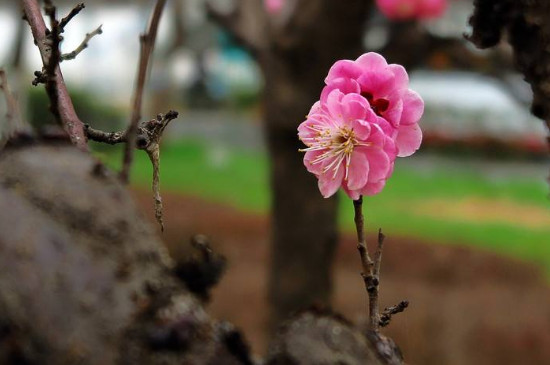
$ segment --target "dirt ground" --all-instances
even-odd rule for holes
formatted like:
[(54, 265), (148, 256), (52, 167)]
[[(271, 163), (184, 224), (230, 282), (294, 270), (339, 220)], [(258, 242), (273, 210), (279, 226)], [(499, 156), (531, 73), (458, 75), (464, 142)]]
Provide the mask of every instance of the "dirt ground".
[[(381, 306), (390, 306), (405, 298), (411, 302), (405, 313), (398, 315), (384, 332), (395, 340), (403, 351), (407, 364), (462, 365), (483, 364), (550, 364), (550, 292), (548, 282), (541, 271), (532, 265), (460, 245), (431, 244), (414, 239), (392, 236), (391, 232), (384, 232), (387, 236), (382, 268), (381, 287)], [(269, 248), (269, 217), (247, 214), (225, 206), (206, 202), (197, 198), (164, 193), (165, 213), (165, 230), (163, 237), (169, 249), (176, 258), (186, 254), (189, 249), (189, 237), (196, 233), (203, 233), (210, 237), (215, 249), (229, 259), (229, 267), (219, 286), (214, 290), (210, 311), (216, 318), (230, 321), (242, 328), (256, 355), (264, 353), (268, 343), (266, 328), (268, 310), (266, 277)], [(359, 273), (359, 261), (353, 236), (345, 235), (341, 240), (334, 268), (334, 308), (352, 320), (360, 322), (365, 318), (366, 295)], [(146, 216), (153, 220), (152, 198), (149, 192), (136, 191), (135, 195)]]

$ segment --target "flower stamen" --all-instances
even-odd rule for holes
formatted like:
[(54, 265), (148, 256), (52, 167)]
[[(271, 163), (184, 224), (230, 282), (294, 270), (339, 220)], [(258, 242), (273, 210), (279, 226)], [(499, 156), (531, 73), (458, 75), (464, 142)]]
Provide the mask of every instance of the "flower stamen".
[(343, 178), (347, 181), (349, 174), (349, 170), (351, 162), (351, 157), (355, 147), (370, 147), (373, 143), (359, 141), (357, 138), (353, 129), (347, 126), (341, 127), (335, 130), (328, 127), (323, 128), (318, 126), (308, 126), (308, 128), (316, 132), (315, 136), (305, 137), (301, 140), (309, 147), (299, 150), (300, 152), (315, 151), (324, 151), (309, 163), (313, 165), (318, 164), (326, 164), (321, 171), (323, 174), (331, 171), (335, 179), (341, 166), (344, 164), (345, 173)]

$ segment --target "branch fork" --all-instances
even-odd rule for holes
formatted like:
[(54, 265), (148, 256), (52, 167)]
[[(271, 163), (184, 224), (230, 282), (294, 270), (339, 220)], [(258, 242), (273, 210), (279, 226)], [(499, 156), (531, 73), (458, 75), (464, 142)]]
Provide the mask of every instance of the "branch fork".
[[(163, 216), (163, 210), (162, 199), (160, 193), (160, 144), (164, 130), (172, 120), (177, 118), (178, 112), (174, 111), (170, 111), (165, 114), (158, 114), (156, 118), (139, 124), (137, 130), (134, 147), (145, 151), (148, 155), (153, 166), (153, 176), (152, 189), (154, 194), (155, 208), (155, 216), (157, 221), (164, 231)], [(125, 143), (129, 146), (128, 130), (113, 132), (105, 132), (94, 129), (88, 125), (85, 125), (84, 130), (88, 139), (98, 142), (112, 144)]]
[(362, 267), (361, 275), (363, 279), (368, 296), (369, 320), (369, 328), (373, 331), (378, 332), (380, 327), (387, 326), (391, 319), (392, 315), (403, 311), (409, 304), (407, 301), (403, 301), (397, 305), (385, 309), (381, 314), (379, 310), (379, 296), (380, 268), (385, 237), (380, 228), (378, 234), (377, 247), (374, 254), (374, 260), (369, 254), (366, 242), (364, 230), (364, 217), (362, 211), (362, 206), (363, 200), (361, 195), (358, 199), (353, 201), (355, 214), (354, 219), (356, 227), (358, 243), (357, 248), (360, 256)]
[(50, 19), (50, 30), (46, 26), (37, 0), (20, 0), (24, 13), (23, 18), (29, 23), (35, 42), (39, 49), (42, 59), (43, 67), (41, 71), (36, 71), (33, 85), (44, 84), (50, 101), (50, 110), (66, 131), (73, 143), (82, 150), (88, 151), (87, 140), (92, 140), (109, 144), (126, 143), (122, 170), (120, 174), (122, 182), (128, 182), (130, 169), (133, 158), (133, 150), (136, 148), (144, 150), (148, 155), (153, 165), (153, 188), (155, 204), (155, 216), (163, 230), (162, 201), (159, 188), (160, 141), (164, 130), (170, 121), (176, 118), (178, 113), (174, 111), (158, 115), (156, 119), (140, 123), (143, 94), (149, 62), (151, 57), (161, 16), (166, 0), (157, 0), (146, 32), (140, 36), (141, 50), (133, 101), (132, 116), (127, 130), (116, 132), (105, 132), (96, 130), (85, 124), (78, 118), (64, 82), (59, 64), (64, 60), (73, 59), (88, 46), (89, 41), (95, 36), (102, 33), (101, 25), (86, 36), (79, 46), (71, 52), (66, 54), (61, 54), (59, 47), (65, 27), (85, 6), (81, 3), (77, 5), (63, 18), (59, 21), (56, 14), (57, 10), (52, 0), (44, 0), (44, 12)]

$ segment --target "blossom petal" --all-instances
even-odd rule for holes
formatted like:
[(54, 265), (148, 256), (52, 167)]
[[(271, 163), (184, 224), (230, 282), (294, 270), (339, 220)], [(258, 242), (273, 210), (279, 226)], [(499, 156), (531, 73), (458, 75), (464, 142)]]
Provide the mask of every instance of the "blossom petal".
[(314, 103), (310, 109), (309, 113), (307, 114), (313, 114), (320, 113), (322, 108), (321, 106), (321, 102), (319, 101), (318, 101)]
[(360, 95), (355, 93), (345, 95), (342, 99), (343, 110), (345, 119), (352, 121), (358, 119), (365, 119), (367, 112), (371, 111), (370, 105), (366, 99)]
[(331, 80), (329, 84), (323, 88), (321, 93), (320, 100), (321, 104), (325, 104), (330, 93), (332, 91), (336, 89), (340, 90), (342, 93), (347, 94), (356, 93), (360, 93), (361, 90), (359, 85), (356, 80), (348, 78), (338, 78)]
[(420, 119), (424, 111), (424, 103), (421, 97), (415, 92), (411, 90), (407, 90), (403, 96), (403, 109), (400, 122), (401, 125), (410, 125), (418, 122)]
[(320, 175), (319, 176), (318, 186), (320, 191), (324, 198), (328, 198), (336, 193), (340, 187), (342, 183), (344, 176), (344, 166), (340, 165), (335, 176), (331, 169), (327, 172)]
[(396, 64), (390, 64), (389, 66), (388, 64), (388, 69), (393, 73), (394, 77), (394, 88), (397, 89), (407, 89), (409, 84), (409, 78), (407, 73), (404, 67), (400, 65)]
[(399, 127), (397, 136), (395, 141), (398, 149), (398, 157), (406, 157), (412, 155), (420, 146), (422, 139), (422, 132), (418, 124), (414, 124), (410, 125), (405, 125)]
[(334, 89), (328, 94), (326, 102), (326, 106), (330, 115), (332, 118), (335, 125), (341, 124), (343, 115), (343, 113), (341, 101), (344, 94), (338, 90)]
[(377, 53), (373, 52), (369, 52), (362, 55), (356, 59), (355, 63), (360, 66), (363, 71), (371, 71), (378, 72), (383, 69), (387, 67), (387, 63), (384, 57)]
[(382, 129), (379, 125), (375, 124), (371, 124), (371, 132), (369, 137), (367, 141), (372, 144), (373, 147), (379, 148), (383, 148), (384, 145), (389, 137)]
[(327, 85), (333, 80), (339, 78), (347, 78), (356, 79), (361, 74), (361, 70), (359, 66), (353, 61), (349, 60), (339, 60), (331, 67), (326, 78), (325, 77), (325, 82)]
[(368, 180), (371, 182), (376, 182), (383, 179), (386, 179), (390, 170), (390, 160), (388, 156), (382, 149), (377, 148), (373, 148), (368, 150), (367, 154), (368, 154), (369, 169)]
[(383, 132), (385, 134), (391, 137), (394, 131), (394, 128), (385, 118), (376, 116), (376, 119), (372, 122), (375, 124), (379, 126)]
[(361, 195), (359, 190), (351, 190), (344, 185), (343, 188), (345, 192), (350, 198), (350, 199), (355, 200), (359, 199), (360, 195)]
[(394, 161), (395, 159), (398, 155), (398, 149), (394, 140), (393, 139), (388, 137), (385, 141), (383, 149), (390, 159), (390, 161)]
[(312, 173), (316, 175), (320, 175), (322, 171), (322, 163), (313, 163), (320, 155), (326, 152), (326, 150), (319, 150), (317, 151), (306, 151), (305, 156), (304, 154), (303, 162), (308, 172)]
[(323, 125), (319, 119), (315, 118), (315, 116), (308, 116), (308, 118), (298, 126), (298, 135), (300, 140), (305, 144), (309, 146), (310, 145), (309, 140), (316, 137), (318, 133), (315, 129), (319, 129), (320, 125)]
[(357, 119), (352, 122), (352, 128), (357, 139), (362, 142), (366, 141), (369, 137), (371, 133), (371, 124), (364, 120), (358, 119)]
[(370, 196), (375, 195), (381, 192), (381, 191), (384, 187), (386, 182), (386, 180), (380, 180), (382, 181), (374, 182), (375, 183), (370, 182), (368, 183), (360, 190), (360, 194)]
[(348, 170), (347, 187), (351, 190), (357, 190), (363, 187), (367, 182), (369, 174), (369, 161), (366, 156), (364, 152), (358, 151), (354, 151), (351, 156), (350, 163)]
[(398, 90), (393, 91), (388, 97), (389, 104), (387, 110), (381, 114), (387, 121), (391, 123), (394, 128), (397, 128), (399, 125), (403, 109), (403, 100), (402, 100)]
[(300, 124), (298, 127), (298, 136), (301, 141), (305, 144), (309, 146), (308, 139), (313, 138), (314, 138), (316, 134), (317, 133), (310, 128), (311, 127), (313, 123), (308, 119)]
[(384, 71), (379, 70), (372, 72), (365, 72), (358, 78), (358, 82), (361, 87), (361, 91), (369, 93), (376, 99), (385, 97), (393, 91), (394, 87), (395, 77), (393, 73), (389, 71)]

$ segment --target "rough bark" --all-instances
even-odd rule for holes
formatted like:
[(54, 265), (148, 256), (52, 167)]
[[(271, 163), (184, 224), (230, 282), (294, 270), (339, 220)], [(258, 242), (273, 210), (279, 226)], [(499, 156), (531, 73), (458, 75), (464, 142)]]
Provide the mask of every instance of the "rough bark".
[(332, 289), (330, 275), (332, 259), (337, 240), (336, 214), (337, 202), (335, 198), (323, 199), (317, 188), (316, 179), (304, 169), (296, 129), (320, 94), (324, 79), (330, 67), (336, 60), (344, 58), (355, 58), (361, 53), (361, 36), (370, 2), (356, 0), (343, 2), (310, 0), (299, 2), (294, 16), (284, 25), (273, 25), (270, 34), (270, 43), (258, 55), (265, 79), (264, 104), (264, 119), (271, 163), (272, 209), (272, 254), (269, 286), (269, 298), (272, 305), (272, 323), (276, 323), (291, 312), (314, 303), (329, 303)]
[(370, 338), (354, 327), (344, 319), (332, 313), (320, 311), (313, 309), (299, 314), (283, 325), (269, 351), (265, 365), (329, 365), (333, 364), (364, 365), (402, 364), (402, 359), (399, 352), (392, 352), (390, 357), (377, 356), (376, 345), (370, 342)]
[(231, 326), (211, 320), (198, 300), (173, 273), (173, 264), (152, 229), (143, 221), (130, 196), (113, 175), (91, 157), (65, 142), (47, 145), (28, 145), (3, 149), (0, 159), (0, 263), (3, 274), (0, 278), (0, 363), (35, 364), (224, 364), (251, 364), (246, 348), (237, 331)]

